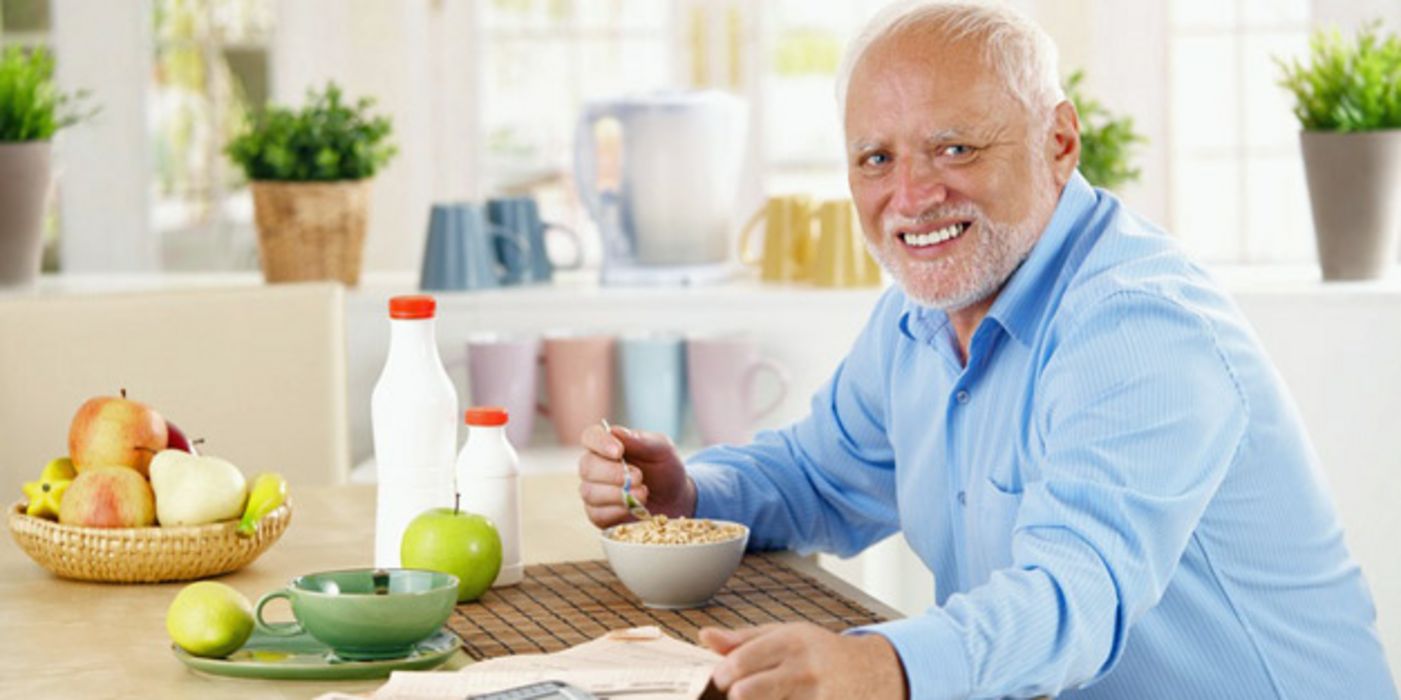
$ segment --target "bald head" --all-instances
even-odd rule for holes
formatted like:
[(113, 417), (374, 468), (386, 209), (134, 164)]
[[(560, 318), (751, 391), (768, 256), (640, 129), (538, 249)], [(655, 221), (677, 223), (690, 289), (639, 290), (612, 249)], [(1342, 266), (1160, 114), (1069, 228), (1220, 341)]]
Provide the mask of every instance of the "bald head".
[(837, 84), (838, 109), (845, 114), (850, 84), (858, 66), (873, 49), (897, 39), (908, 47), (914, 42), (927, 42), (933, 47), (954, 43), (975, 46), (978, 66), (1002, 89), (1033, 116), (1044, 116), (1065, 98), (1058, 77), (1058, 58), (1055, 46), (1047, 34), (1024, 15), (1005, 5), (959, 0), (916, 0), (892, 4), (876, 15), (849, 48), (843, 62)]

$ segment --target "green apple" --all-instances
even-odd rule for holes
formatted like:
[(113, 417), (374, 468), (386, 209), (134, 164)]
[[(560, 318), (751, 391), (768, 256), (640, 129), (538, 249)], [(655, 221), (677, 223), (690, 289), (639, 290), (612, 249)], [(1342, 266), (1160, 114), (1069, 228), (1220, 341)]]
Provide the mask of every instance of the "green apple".
[(426, 511), (414, 518), (405, 530), (401, 542), (401, 565), (406, 568), (425, 569), (449, 573), (459, 578), (458, 603), (476, 600), (490, 587), (499, 573), (502, 561), (502, 546), (499, 534), (491, 520), (484, 516), (451, 508), (438, 508)]

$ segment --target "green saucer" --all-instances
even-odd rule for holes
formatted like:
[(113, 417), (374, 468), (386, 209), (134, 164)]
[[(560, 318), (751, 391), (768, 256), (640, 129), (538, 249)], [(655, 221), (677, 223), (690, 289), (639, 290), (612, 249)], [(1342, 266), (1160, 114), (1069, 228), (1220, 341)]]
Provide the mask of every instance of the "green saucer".
[(206, 658), (194, 656), (172, 644), (172, 650), (180, 661), (193, 669), (212, 674), (245, 678), (280, 679), (371, 679), (387, 677), (393, 670), (423, 670), (438, 666), (450, 657), (460, 646), (460, 640), (451, 632), (444, 628), (417, 645), (414, 652), (403, 658), (369, 661), (347, 661), (336, 658), (327, 646), (304, 633), (288, 637), (277, 637), (255, 630), (243, 647), (225, 658)]

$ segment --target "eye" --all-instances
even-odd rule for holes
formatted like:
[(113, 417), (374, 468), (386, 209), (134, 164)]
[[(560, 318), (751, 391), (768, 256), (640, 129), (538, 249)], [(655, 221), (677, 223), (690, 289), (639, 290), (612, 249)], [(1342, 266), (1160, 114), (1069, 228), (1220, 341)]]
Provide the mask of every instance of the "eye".
[(857, 163), (859, 167), (876, 168), (880, 168), (889, 164), (891, 160), (890, 153), (883, 151), (873, 151), (860, 156)]
[(939, 154), (950, 158), (954, 160), (966, 160), (976, 153), (977, 149), (972, 146), (964, 144), (951, 144), (940, 148)]

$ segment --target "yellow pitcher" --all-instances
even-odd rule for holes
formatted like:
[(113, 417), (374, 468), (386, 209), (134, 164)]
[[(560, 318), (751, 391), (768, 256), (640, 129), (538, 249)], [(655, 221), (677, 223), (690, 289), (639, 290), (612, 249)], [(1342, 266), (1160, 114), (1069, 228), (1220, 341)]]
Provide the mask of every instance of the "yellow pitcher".
[(853, 206), (848, 198), (822, 201), (816, 211), (819, 229), (811, 270), (811, 278), (818, 286), (841, 287), (875, 286), (881, 283), (880, 267), (866, 248)]
[[(765, 207), (759, 210), (744, 227), (739, 244), (743, 264), (759, 267), (761, 280), (768, 282), (786, 282), (810, 280), (812, 255), (815, 244), (813, 228), (816, 214), (810, 198), (804, 195), (782, 195), (770, 197)], [(762, 252), (757, 256), (751, 251), (750, 240), (760, 223), (764, 223), (763, 230)]]

